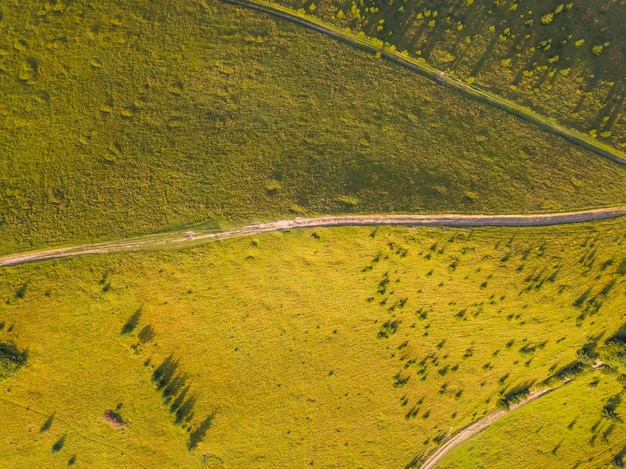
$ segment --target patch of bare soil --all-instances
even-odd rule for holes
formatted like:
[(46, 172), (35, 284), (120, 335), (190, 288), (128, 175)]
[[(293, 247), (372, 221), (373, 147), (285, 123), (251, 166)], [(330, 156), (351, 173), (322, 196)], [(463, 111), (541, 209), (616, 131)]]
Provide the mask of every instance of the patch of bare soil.
[(112, 410), (105, 410), (103, 417), (104, 421), (114, 428), (118, 429), (122, 428), (126, 426), (126, 424), (120, 414)]

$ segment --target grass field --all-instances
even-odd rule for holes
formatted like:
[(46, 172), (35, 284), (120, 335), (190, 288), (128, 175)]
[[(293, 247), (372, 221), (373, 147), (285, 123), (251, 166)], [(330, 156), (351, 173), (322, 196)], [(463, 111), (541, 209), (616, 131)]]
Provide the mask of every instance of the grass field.
[[(612, 333), (622, 323), (626, 294), (624, 221), (547, 228), (457, 230), (453, 229), (350, 228), (291, 231), (226, 241), (188, 250), (85, 257), (5, 268), (0, 273), (0, 341), (27, 353), (27, 362), (11, 377), (0, 382), (0, 446), (11, 467), (47, 467), (75, 462), (79, 467), (172, 467), (304, 467), (402, 467), (434, 449), (448, 435), (494, 409), (500, 399), (522, 394), (576, 359), (577, 353), (591, 338)], [(613, 388), (608, 385), (590, 405), (596, 417)], [(572, 429), (588, 439), (587, 424)]]
[(626, 430), (622, 422), (605, 418), (603, 408), (612, 400), (622, 401), (624, 387), (612, 376), (598, 371), (578, 379), (540, 400), (508, 416), (460, 446), (440, 462), (440, 469), (488, 467), (493, 468), (524, 467), (555, 467), (600, 468), (623, 467), (624, 449), (626, 445)]
[[(442, 467), (497, 467), (506, 461), (546, 467), (562, 460), (580, 467), (622, 463), (626, 441), (621, 400), (626, 371), (622, 339), (626, 340), (626, 220), (554, 227), (477, 229), (363, 227), (284, 231), (189, 248), (80, 257), (0, 268), (0, 468), (65, 467), (404, 467), (423, 460), (452, 434), (477, 419), (549, 383), (557, 390), (511, 415), (449, 454)], [(327, 213), (515, 213), (559, 211), (626, 204), (626, 169), (490, 106), (479, 103), (368, 53), (292, 24), (211, 0), (166, 2), (31, 1), (3, 3), (0, 9), (0, 196), (0, 254), (33, 248), (152, 233), (200, 223), (207, 230), (263, 219)], [(569, 4), (462, 1), (457, 4), (416, 0), (384, 5), (325, 0), (312, 4), (280, 0), (336, 24), (382, 38), (452, 74), (459, 75), (619, 147), (626, 145), (624, 121), (623, 1)], [(582, 362), (587, 368), (565, 387), (562, 380)], [(605, 362), (604, 372), (589, 370), (596, 357)]]
[(562, 2), (558, 1), (474, 0), (441, 1), (407, 0), (400, 2), (382, 2), (375, 0), (323, 0), (319, 1), (281, 0), (277, 2), (319, 17), (330, 23), (375, 37), (414, 57), (422, 59), (440, 69), (492, 90), (568, 125), (621, 148), (626, 147), (626, 116), (623, 108), (626, 89), (626, 69), (622, 57), (625, 40), (623, 25), (626, 20), (626, 3), (622, 0)]
[(0, 124), (5, 129), (0, 162), (0, 254), (35, 247), (152, 232), (203, 221), (247, 220), (305, 213), (378, 212), (536, 212), (626, 203), (625, 170), (488, 106), (478, 104), (370, 55), (293, 25), (215, 2), (184, 1), (165, 9), (149, 2), (94, 4), (78, 1), (70, 3), (23, 2), (3, 5), (0, 26)]

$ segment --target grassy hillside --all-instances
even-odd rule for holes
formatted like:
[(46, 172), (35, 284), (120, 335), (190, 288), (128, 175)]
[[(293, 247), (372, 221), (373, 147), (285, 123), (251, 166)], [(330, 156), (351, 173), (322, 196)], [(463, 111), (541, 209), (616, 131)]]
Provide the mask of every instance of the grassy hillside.
[(612, 376), (599, 371), (575, 380), (567, 386), (508, 416), (463, 444), (438, 464), (441, 469), (466, 468), (550, 467), (605, 468), (623, 467), (626, 441), (626, 428), (621, 420), (607, 418), (603, 409), (620, 402), (623, 397), (623, 386)]
[[(622, 320), (626, 297), (624, 221), (554, 228), (454, 230), (450, 229), (356, 228), (301, 230), (226, 241), (188, 250), (85, 257), (4, 268), (0, 280), (0, 341), (28, 357), (20, 369), (0, 383), (0, 447), (14, 467), (46, 467), (70, 463), (102, 467), (154, 466), (215, 467), (402, 467), (438, 446), (447, 435), (494, 409), (498, 401), (517, 397), (577, 359), (575, 354), (592, 338), (611, 333)], [(605, 391), (592, 406), (602, 408)], [(589, 433), (582, 424), (571, 431)]]
[(521, 2), (514, 0), (406, 0), (402, 2), (383, 2), (375, 0), (281, 0), (277, 2), (295, 9), (300, 8), (329, 22), (382, 40), (449, 73), (459, 76), (516, 101), (620, 148), (626, 147), (626, 118), (623, 107), (626, 90), (626, 66), (622, 58), (626, 39), (623, 33), (623, 26), (626, 19), (626, 5), (623, 0), (565, 2), (532, 0)]
[(205, 220), (246, 220), (303, 213), (372, 212), (514, 212), (559, 210), (626, 203), (625, 170), (487, 106), (480, 105), (370, 55), (284, 22), (214, 2), (183, 1), (165, 9), (151, 2), (93, 4), (77, 0), (70, 3), (21, 2), (3, 4), (0, 25), (0, 124), (5, 129), (0, 162), (0, 252), (156, 231)]

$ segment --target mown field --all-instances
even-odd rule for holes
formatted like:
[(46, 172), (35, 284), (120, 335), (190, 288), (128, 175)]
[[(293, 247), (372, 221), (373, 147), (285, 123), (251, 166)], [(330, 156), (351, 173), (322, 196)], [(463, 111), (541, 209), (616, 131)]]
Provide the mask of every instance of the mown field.
[[(0, 341), (26, 356), (26, 362), (9, 370), (11, 375), (0, 382), (0, 447), (10, 467), (94, 466), (114, 467), (403, 467), (435, 449), (448, 435), (495, 409), (504, 398), (512, 402), (553, 375), (551, 385), (558, 386), (589, 341), (603, 341), (622, 325), (626, 297), (625, 221), (549, 228), (475, 229), (344, 228), (290, 231), (225, 241), (187, 250), (82, 257), (1, 269), (0, 281)], [(590, 414), (597, 420), (614, 386), (603, 377), (597, 394), (586, 396)], [(589, 438), (589, 426), (581, 421), (568, 432)], [(527, 418), (528, 431), (518, 435), (525, 442), (534, 424)], [(614, 436), (622, 434), (622, 422), (615, 422)], [(581, 388), (572, 384), (555, 396)], [(534, 415), (530, 404), (523, 415)]]
[(85, 1), (40, 3), (31, 1), (3, 4), (0, 25), (0, 124), (4, 130), (0, 148), (0, 254), (36, 247), (153, 232), (198, 222), (238, 221), (304, 214), (355, 212), (536, 212), (626, 203), (625, 170), (488, 106), (481, 105), (371, 55), (293, 25), (217, 2), (197, 2), (189, 0), (163, 7), (152, 2), (93, 4)]
[(626, 452), (626, 432), (622, 421), (607, 417), (603, 410), (615, 404), (619, 405), (624, 396), (623, 387), (613, 376), (598, 371), (580, 378), (555, 392), (497, 422), (488, 429), (461, 445), (438, 464), (441, 469), (486, 467), (493, 468), (524, 467), (572, 467), (593, 469), (623, 467), (623, 459)]
[(626, 66), (622, 58), (626, 39), (622, 31), (626, 20), (626, 3), (622, 0), (561, 2), (556, 0), (545, 1), (489, 0), (404, 0), (400, 2), (385, 2), (374, 0), (280, 0), (276, 2), (315, 15), (330, 23), (377, 38), (416, 58), (422, 59), (438, 68), (525, 105), (572, 127), (620, 148), (626, 147), (626, 115), (623, 108), (626, 89)]

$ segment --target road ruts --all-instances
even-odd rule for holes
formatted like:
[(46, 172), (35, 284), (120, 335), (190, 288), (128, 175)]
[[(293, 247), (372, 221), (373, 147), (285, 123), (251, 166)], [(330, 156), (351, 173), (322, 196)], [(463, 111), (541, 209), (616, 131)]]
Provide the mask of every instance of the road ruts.
[(488, 215), (469, 215), (453, 214), (431, 215), (352, 215), (299, 218), (262, 223), (255, 223), (215, 233), (176, 232), (159, 236), (151, 235), (131, 239), (12, 254), (0, 257), (0, 267), (8, 266), (54, 259), (92, 254), (162, 248), (176, 246), (184, 247), (191, 244), (197, 245), (209, 242), (257, 234), (295, 229), (325, 227), (382, 225), (401, 226), (491, 227), (523, 227), (561, 225), (612, 219), (626, 216), (626, 206), (582, 211), (546, 214)]

